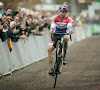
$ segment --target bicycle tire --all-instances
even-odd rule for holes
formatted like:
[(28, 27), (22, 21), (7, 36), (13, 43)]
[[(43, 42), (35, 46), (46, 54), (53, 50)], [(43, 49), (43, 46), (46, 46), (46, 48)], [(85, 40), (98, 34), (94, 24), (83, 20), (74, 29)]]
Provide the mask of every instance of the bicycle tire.
[(57, 87), (56, 86), (57, 79), (57, 75), (56, 73), (55, 80), (54, 87), (53, 88)]
[(61, 45), (60, 47), (61, 43), (59, 39), (57, 42), (56, 49), (56, 61), (54, 67), (55, 74), (55, 78), (54, 87), (53, 88), (57, 87), (56, 86), (57, 79), (57, 75), (60, 73), (57, 73), (60, 68), (61, 64), (62, 64), (61, 61), (61, 57), (58, 57), (58, 55), (62, 52), (59, 51), (61, 47)]
[[(56, 58), (57, 68), (58, 69), (60, 70), (62, 63), (62, 54), (61, 56), (62, 50), (62, 45), (60, 41), (61, 40), (58, 40), (56, 48), (56, 56), (57, 54)], [(58, 51), (58, 49), (59, 49), (59, 50)]]

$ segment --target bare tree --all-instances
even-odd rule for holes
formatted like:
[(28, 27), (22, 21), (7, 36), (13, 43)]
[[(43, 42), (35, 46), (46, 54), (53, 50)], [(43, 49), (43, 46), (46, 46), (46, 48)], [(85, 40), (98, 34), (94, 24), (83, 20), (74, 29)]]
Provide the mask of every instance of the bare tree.
[(16, 8), (19, 1), (20, 0), (0, 0), (2, 3), (3, 1), (4, 7), (4, 9), (11, 8), (14, 10), (16, 9), (14, 8)]

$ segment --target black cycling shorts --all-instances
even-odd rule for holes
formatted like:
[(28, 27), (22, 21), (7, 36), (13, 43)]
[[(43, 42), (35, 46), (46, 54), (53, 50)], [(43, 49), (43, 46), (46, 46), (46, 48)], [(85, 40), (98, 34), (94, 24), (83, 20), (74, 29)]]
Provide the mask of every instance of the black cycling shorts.
[(54, 47), (55, 49), (56, 47), (57, 41), (60, 40), (61, 40), (61, 35), (57, 34), (58, 35), (54, 34), (52, 37), (52, 41), (49, 42), (49, 45), (53, 45)]

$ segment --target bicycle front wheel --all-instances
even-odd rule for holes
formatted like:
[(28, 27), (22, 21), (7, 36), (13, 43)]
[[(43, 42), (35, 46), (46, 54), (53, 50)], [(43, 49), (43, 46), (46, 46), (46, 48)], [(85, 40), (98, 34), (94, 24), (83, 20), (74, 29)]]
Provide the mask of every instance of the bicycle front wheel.
[(57, 71), (61, 72), (61, 68), (60, 68), (62, 64), (62, 48), (60, 40), (57, 41), (56, 50), (56, 71)]

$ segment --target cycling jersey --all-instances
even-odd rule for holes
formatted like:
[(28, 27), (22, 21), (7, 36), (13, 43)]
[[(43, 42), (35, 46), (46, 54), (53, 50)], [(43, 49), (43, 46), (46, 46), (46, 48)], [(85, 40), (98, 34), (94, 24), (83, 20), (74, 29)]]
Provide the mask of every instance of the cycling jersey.
[(70, 17), (66, 16), (64, 19), (59, 16), (61, 15), (58, 15), (54, 17), (52, 22), (51, 25), (51, 30), (55, 29), (54, 30), (54, 33), (66, 33), (66, 28), (68, 30), (72, 28), (72, 19)]

